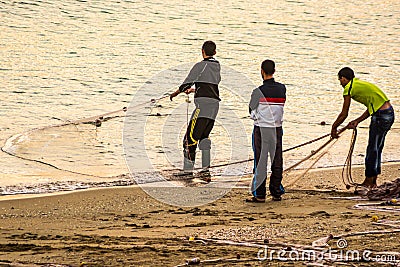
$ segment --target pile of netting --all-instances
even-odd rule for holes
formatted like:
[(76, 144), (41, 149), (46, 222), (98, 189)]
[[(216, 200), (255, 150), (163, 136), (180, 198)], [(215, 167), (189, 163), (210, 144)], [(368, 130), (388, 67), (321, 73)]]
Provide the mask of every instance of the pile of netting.
[(379, 186), (368, 191), (369, 192), (365, 195), (371, 200), (383, 200), (396, 199), (400, 198), (400, 178), (397, 178), (397, 179), (391, 182), (386, 182)]

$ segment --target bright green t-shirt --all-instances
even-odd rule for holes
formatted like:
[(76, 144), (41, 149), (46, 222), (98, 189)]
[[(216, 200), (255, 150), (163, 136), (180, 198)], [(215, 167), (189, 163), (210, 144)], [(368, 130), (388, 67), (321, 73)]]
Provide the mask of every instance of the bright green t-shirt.
[(351, 81), (344, 87), (343, 96), (349, 95), (349, 90), (351, 98), (360, 103), (361, 103), (367, 107), (370, 115), (376, 112), (385, 102), (389, 100), (385, 93), (375, 85), (371, 83), (360, 80), (357, 78), (355, 78)]

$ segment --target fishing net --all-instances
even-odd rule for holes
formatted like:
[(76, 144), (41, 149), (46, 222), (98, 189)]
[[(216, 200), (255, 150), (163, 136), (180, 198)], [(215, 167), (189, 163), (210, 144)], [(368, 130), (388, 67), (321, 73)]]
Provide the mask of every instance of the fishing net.
[[(185, 132), (188, 113), (187, 108), (191, 113), (192, 103), (187, 104), (183, 95), (173, 102), (169, 101), (168, 96), (163, 96), (143, 102), (138, 105), (125, 108), (91, 117), (34, 129), (24, 133), (17, 134), (8, 139), (2, 150), (11, 155), (69, 173), (100, 179), (113, 180), (128, 179), (127, 183), (136, 183), (132, 173), (136, 174), (142, 183), (160, 180), (154, 176), (155, 172), (181, 169), (182, 161), (182, 140)], [(317, 181), (299, 180), (306, 169), (322, 167), (342, 167), (345, 162), (348, 148), (351, 143), (351, 131), (345, 131), (341, 139), (318, 152), (317, 149), (329, 139), (329, 136), (305, 146), (284, 152), (286, 170), (292, 166), (298, 164), (294, 170), (298, 172), (297, 177), (286, 180), (286, 184), (296, 188), (314, 188), (324, 183), (328, 189), (332, 184), (338, 184), (343, 186), (340, 175), (324, 178)], [(244, 142), (240, 145), (248, 149), (232, 158), (232, 150), (236, 149), (232, 134), (223, 121), (224, 117), (217, 121), (212, 135), (213, 141), (213, 157), (212, 165), (231, 165), (228, 173), (225, 166), (214, 169), (212, 174), (230, 176), (250, 175), (245, 182), (248, 183), (253, 169), (252, 157), (247, 138), (251, 136), (251, 121), (242, 113), (241, 122), (246, 127)], [(135, 136), (138, 144), (132, 143), (131, 147), (136, 153), (131, 153), (127, 156), (133, 161), (140, 162), (146, 157), (146, 162), (137, 169), (129, 170), (126, 163), (126, 152), (124, 148), (122, 135), (127, 118), (145, 121), (143, 140), (134, 129), (128, 129), (128, 134)], [(366, 148), (361, 144), (355, 144), (352, 164), (362, 166)], [(396, 146), (386, 145), (384, 154), (390, 161), (390, 155), (396, 153)], [(395, 128), (390, 131), (387, 143), (391, 144), (399, 133)], [(359, 128), (359, 139), (366, 140), (368, 132), (366, 128)], [(363, 178), (362, 171), (353, 177), (357, 182), (361, 182)], [(144, 144), (145, 150), (134, 149)], [(301, 160), (309, 156), (309, 160), (299, 163)], [(346, 173), (352, 172), (347, 167)], [(233, 96), (226, 95), (227, 100)], [(222, 112), (221, 116), (228, 116)], [(234, 121), (230, 124), (238, 123)]]
[[(89, 183), (96, 181), (111, 185), (158, 182), (166, 178), (163, 172), (168, 172), (182, 168), (183, 159), (182, 150), (182, 142), (193, 107), (192, 98), (188, 101), (185, 95), (180, 95), (173, 101), (169, 100), (168, 93), (173, 92), (184, 78), (191, 66), (189, 64), (176, 67), (158, 74), (143, 85), (138, 91), (129, 106), (83, 119), (67, 121), (17, 134), (8, 139), (2, 150), (10, 155), (76, 176), (86, 177)], [(212, 174), (218, 177), (219, 186), (236, 185), (240, 180), (244, 181), (241, 185), (247, 187), (252, 177), (253, 166), (251, 146), (252, 123), (248, 115), (248, 98), (255, 85), (230, 69), (224, 69), (222, 77), (228, 77), (220, 86), (222, 101), (217, 119), (211, 135), (212, 143)], [(343, 133), (343, 137), (320, 149), (329, 138), (329, 134), (305, 146), (295, 146), (330, 130), (326, 123), (302, 122), (296, 113), (286, 112), (284, 128), (284, 170), (296, 165), (292, 171), (298, 171), (298, 175), (283, 181), (296, 188), (329, 188), (338, 189), (338, 185), (344, 187), (340, 174), (324, 177), (318, 177), (314, 179), (301, 179), (304, 172), (312, 168), (329, 167), (342, 167), (345, 162), (351, 139), (349, 131)], [(355, 144), (351, 164), (362, 166), (365, 155), (365, 144), (368, 134), (368, 127), (359, 127), (359, 136), (360, 144)], [(397, 154), (396, 141), (400, 134), (394, 126), (387, 138), (383, 161), (397, 160), (391, 156)], [(363, 173), (354, 176), (355, 182), (361, 182)], [(197, 168), (201, 161), (197, 160)], [(59, 177), (55, 174), (54, 181)]]
[[(137, 183), (142, 184), (165, 181), (165, 172), (181, 169), (183, 159), (182, 142), (193, 107), (193, 96), (187, 99), (184, 93), (172, 101), (169, 100), (169, 93), (175, 91), (179, 83), (169, 81), (181, 81), (190, 67), (186, 65), (161, 73), (144, 84), (136, 94), (130, 105), (114, 111), (76, 120), (66, 121), (16, 134), (7, 140), (2, 150), (10, 155), (49, 169), (49, 173), (39, 172), (32, 173), (32, 176), (51, 177), (45, 181), (38, 183), (37, 187), (43, 187), (45, 183), (55, 183), (59, 180), (67, 181), (71, 177), (77, 181), (88, 181), (81, 188), (103, 185), (123, 185)], [(249, 158), (251, 154), (249, 143), (251, 124), (247, 117), (247, 100), (232, 92), (232, 83), (239, 85), (237, 74), (229, 83), (220, 85), (221, 97), (224, 101), (220, 106), (220, 111), (212, 132), (212, 165), (218, 164), (226, 165), (212, 172), (216, 175), (228, 177), (239, 176), (251, 170), (248, 160), (241, 165), (230, 165), (230, 163)], [(244, 88), (250, 90), (255, 86), (249, 82)], [(198, 160), (196, 167), (201, 166), (201, 160)], [(59, 171), (55, 173), (51, 169)]]
[(127, 173), (123, 157), (121, 134), (123, 125), (124, 113), (123, 109), (114, 112), (97, 116), (40, 128), (34, 129), (27, 132), (18, 134), (10, 138), (3, 147), (3, 151), (20, 158), (50, 166), (56, 169), (77, 174), (100, 177), (112, 177)]
[(370, 190), (368, 192), (366, 195), (370, 200), (376, 200), (399, 199), (400, 197), (400, 177), (395, 180), (390, 182), (386, 182), (377, 187)]

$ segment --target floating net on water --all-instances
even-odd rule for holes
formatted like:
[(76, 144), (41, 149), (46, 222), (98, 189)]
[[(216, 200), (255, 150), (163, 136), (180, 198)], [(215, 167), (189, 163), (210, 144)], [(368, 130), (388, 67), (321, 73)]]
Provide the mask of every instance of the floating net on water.
[(57, 169), (78, 174), (101, 177), (112, 177), (127, 173), (123, 160), (122, 141), (120, 137), (123, 125), (124, 111), (120, 110), (111, 113), (56, 125), (33, 129), (27, 132), (15, 135), (8, 140), (2, 150), (11, 155), (24, 159), (48, 165)]
[[(16, 157), (46, 165), (56, 169), (74, 174), (106, 179), (119, 179), (130, 176), (130, 171), (127, 166), (123, 140), (124, 125), (127, 116), (135, 117), (139, 120), (146, 120), (144, 140), (136, 139), (138, 143), (145, 143), (147, 148), (144, 155), (139, 149), (137, 155), (128, 155), (139, 161), (145, 157), (150, 158), (152, 164), (150, 169), (134, 172), (139, 176), (142, 182), (152, 182), (160, 180), (154, 175), (162, 170), (175, 170), (181, 167), (182, 153), (182, 140), (186, 125), (186, 104), (171, 103), (165, 95), (157, 99), (152, 99), (135, 107), (125, 108), (91, 117), (30, 130), (24, 133), (17, 134), (8, 139), (2, 150), (7, 153)], [(229, 174), (220, 169), (213, 170), (214, 174), (236, 175), (251, 174), (252, 170), (251, 154), (244, 154), (232, 160), (229, 151), (232, 147), (226, 148), (227, 141), (231, 138), (222, 124), (217, 123), (213, 132), (214, 150), (213, 165), (232, 164)], [(312, 160), (319, 159), (318, 155), (311, 157), (311, 162), (300, 165), (297, 169), (306, 169), (310, 167), (343, 166), (349, 140), (346, 136), (337, 143), (333, 149), (325, 150), (321, 164), (314, 164)], [(286, 168), (294, 164), (320, 146), (326, 139), (321, 140), (304, 148), (295, 149), (284, 154)], [(363, 146), (358, 144), (358, 151), (354, 153), (355, 164), (362, 164), (364, 157)], [(171, 121), (180, 121), (181, 125), (178, 129), (174, 123), (170, 125)], [(387, 144), (388, 155), (395, 147)], [(397, 131), (391, 131), (388, 137), (397, 135)], [(365, 138), (367, 133), (366, 129), (360, 129)], [(174, 113), (176, 105), (180, 105), (179, 111)], [(341, 153), (337, 152), (337, 146), (343, 148)], [(168, 138), (163, 137), (163, 131), (168, 133)], [(337, 154), (343, 154), (338, 161)], [(240, 164), (235, 164), (236, 161), (244, 161)], [(130, 178), (130, 182), (134, 184), (134, 179)], [(135, 135), (134, 129), (130, 132)], [(244, 117), (244, 121), (249, 119)]]

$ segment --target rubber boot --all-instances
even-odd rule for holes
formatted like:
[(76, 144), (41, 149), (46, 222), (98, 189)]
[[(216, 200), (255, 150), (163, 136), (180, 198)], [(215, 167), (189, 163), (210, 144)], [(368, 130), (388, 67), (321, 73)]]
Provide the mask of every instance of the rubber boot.
[(201, 179), (207, 182), (210, 182), (211, 180), (211, 175), (209, 170), (211, 158), (211, 155), (210, 150), (201, 150), (202, 154), (202, 169), (199, 173)]
[(192, 175), (193, 171), (195, 162), (194, 160), (187, 159), (189, 158), (184, 157), (184, 161), (183, 170), (184, 172), (191, 173)]
[(210, 168), (211, 155), (210, 150), (203, 150), (201, 151), (202, 153), (202, 169), (204, 170), (208, 170), (209, 166)]
[[(183, 170), (178, 172), (173, 175), (175, 176), (192, 176), (195, 162), (195, 154), (190, 155), (188, 151), (185, 148), (183, 152), (184, 153)], [(193, 160), (189, 159), (189, 157), (193, 158)]]

